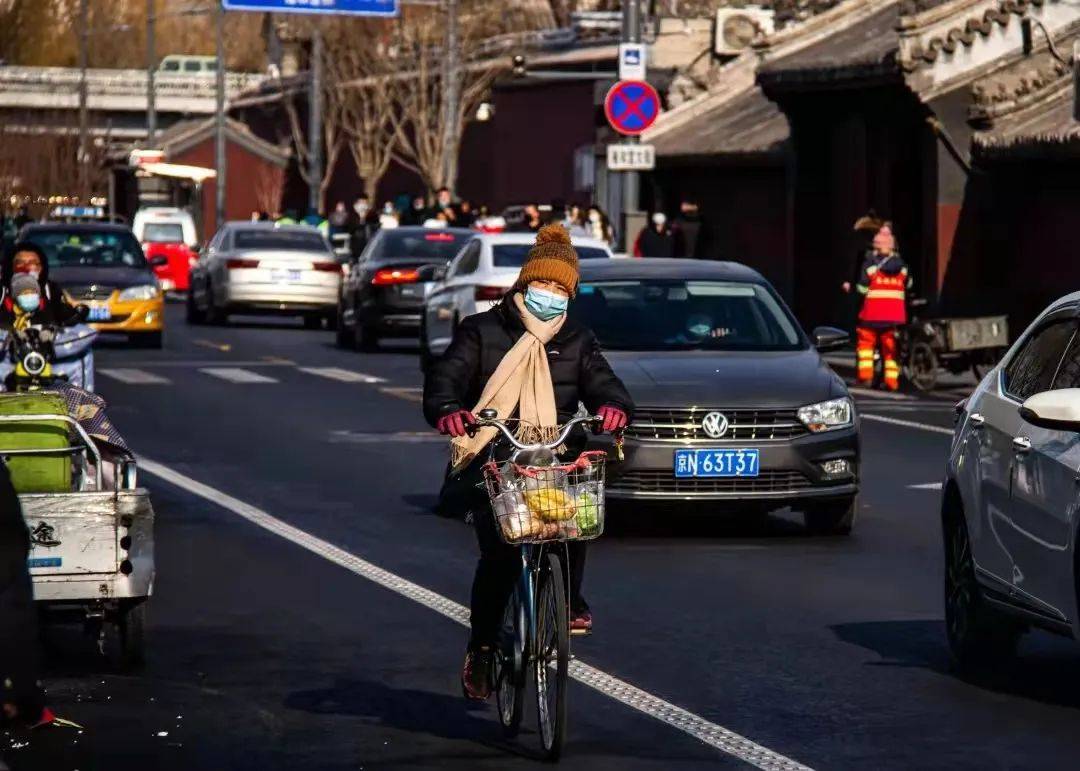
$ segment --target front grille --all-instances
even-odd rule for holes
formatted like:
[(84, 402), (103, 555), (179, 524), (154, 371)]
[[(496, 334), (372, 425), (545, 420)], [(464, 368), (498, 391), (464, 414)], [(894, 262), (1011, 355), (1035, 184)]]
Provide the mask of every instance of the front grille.
[(84, 285), (82, 286), (71, 286), (66, 288), (66, 292), (73, 300), (80, 301), (101, 301), (108, 300), (112, 295), (116, 288), (110, 286), (90, 285)]
[[(626, 436), (642, 441), (699, 440), (713, 442), (735, 442), (790, 439), (808, 433), (807, 429), (798, 419), (795, 410), (745, 409), (717, 410), (702, 408), (676, 409), (643, 407), (635, 410), (633, 424), (626, 430)], [(707, 436), (702, 426), (703, 417), (713, 411), (722, 413), (728, 420), (728, 431), (719, 439), (713, 439)]]
[(764, 470), (756, 477), (698, 478), (676, 478), (672, 471), (652, 470), (631, 470), (608, 481), (608, 488), (610, 492), (633, 493), (704, 494), (781, 494), (807, 489), (813, 486), (810, 480), (801, 472), (786, 470)]

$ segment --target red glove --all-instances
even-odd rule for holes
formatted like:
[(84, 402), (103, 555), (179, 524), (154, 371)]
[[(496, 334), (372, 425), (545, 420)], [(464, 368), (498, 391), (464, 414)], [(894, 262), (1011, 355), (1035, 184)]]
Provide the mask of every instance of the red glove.
[(441, 434), (448, 435), (455, 438), (466, 436), (467, 432), (466, 426), (477, 422), (474, 415), (467, 410), (461, 409), (446, 415), (439, 419), (436, 427)]
[(602, 431), (610, 433), (626, 427), (628, 423), (628, 418), (626, 413), (620, 408), (610, 405), (606, 405), (599, 408), (597, 415), (603, 419)]

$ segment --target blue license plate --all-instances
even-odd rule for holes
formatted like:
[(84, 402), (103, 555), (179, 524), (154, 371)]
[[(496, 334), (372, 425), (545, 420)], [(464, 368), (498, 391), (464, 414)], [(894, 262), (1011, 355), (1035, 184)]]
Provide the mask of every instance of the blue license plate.
[(760, 452), (756, 449), (677, 449), (674, 458), (674, 472), (676, 477), (757, 477), (760, 472)]
[(62, 567), (62, 558), (30, 558), (28, 561), (28, 567), (31, 569), (39, 568)]
[(88, 321), (107, 321), (111, 319), (111, 310), (106, 306), (91, 306), (89, 310)]
[(273, 281), (286, 282), (299, 282), (301, 279), (301, 270), (293, 270), (272, 270), (271, 274)]

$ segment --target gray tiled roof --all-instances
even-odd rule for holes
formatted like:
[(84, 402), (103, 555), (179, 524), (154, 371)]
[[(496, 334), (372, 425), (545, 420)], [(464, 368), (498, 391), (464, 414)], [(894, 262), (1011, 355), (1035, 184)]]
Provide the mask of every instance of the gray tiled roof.
[(697, 160), (704, 156), (759, 156), (779, 154), (789, 136), (789, 125), (783, 113), (755, 86), (743, 94), (664, 133), (653, 140), (658, 158)]

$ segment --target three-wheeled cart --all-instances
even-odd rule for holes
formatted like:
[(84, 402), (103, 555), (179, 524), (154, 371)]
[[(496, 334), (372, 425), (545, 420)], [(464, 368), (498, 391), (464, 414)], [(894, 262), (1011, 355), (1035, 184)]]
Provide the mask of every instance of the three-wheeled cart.
[(154, 585), (154, 515), (147, 490), (137, 487), (136, 462), (130, 454), (94, 440), (64, 408), (64, 398), (49, 392), (0, 394), (0, 455), (9, 468), (30, 534), (29, 566), (36, 602), (46, 622), (81, 621), (107, 659), (123, 668), (139, 665), (143, 659), (145, 609)]
[(1008, 348), (1008, 325), (1006, 316), (921, 318), (915, 316), (901, 334), (899, 353), (905, 376), (920, 391), (930, 391), (936, 386), (941, 370), (959, 374), (970, 370), (978, 381), (1001, 357)]

